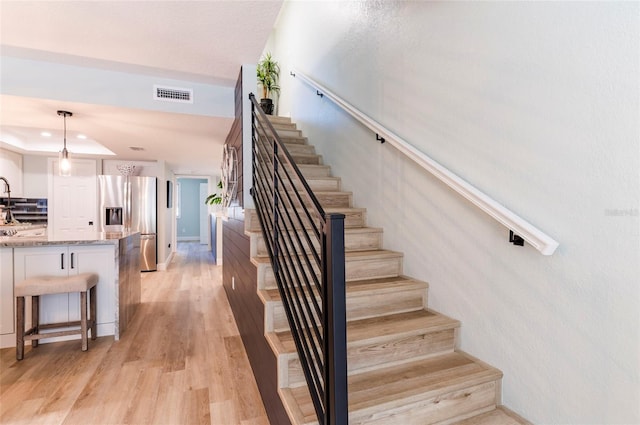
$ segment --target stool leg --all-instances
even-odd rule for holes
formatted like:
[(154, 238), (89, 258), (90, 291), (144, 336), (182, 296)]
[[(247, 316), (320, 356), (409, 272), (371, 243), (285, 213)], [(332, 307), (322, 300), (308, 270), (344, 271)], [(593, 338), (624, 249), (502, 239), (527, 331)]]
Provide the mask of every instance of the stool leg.
[(81, 325), (82, 349), (82, 351), (88, 351), (88, 339), (87, 335), (88, 331), (87, 320), (87, 291), (80, 291), (80, 301), (81, 319), (80, 317)]
[(91, 329), (91, 339), (94, 340), (97, 338), (97, 293), (96, 286), (93, 286), (90, 290), (90, 307)]
[[(32, 327), (35, 335), (39, 334), (39, 306), (40, 296), (31, 296), (32, 304)], [(32, 348), (36, 348), (38, 345), (38, 340), (35, 338), (32, 342)]]
[(22, 360), (24, 355), (24, 344), (25, 322), (25, 297), (17, 297), (16, 301), (17, 305), (16, 314), (16, 360)]

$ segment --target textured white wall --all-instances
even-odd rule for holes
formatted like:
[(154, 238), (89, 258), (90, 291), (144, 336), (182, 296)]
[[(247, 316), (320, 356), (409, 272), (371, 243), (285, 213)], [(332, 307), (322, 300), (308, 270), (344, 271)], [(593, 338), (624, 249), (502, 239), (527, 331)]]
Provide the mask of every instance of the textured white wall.
[[(430, 282), (430, 307), (462, 320), (461, 348), (504, 370), (503, 403), (539, 424), (640, 424), (640, 235), (639, 63), (640, 5), (636, 2), (555, 3), (543, 2), (286, 2), (269, 46), (282, 67), (279, 115), (291, 114), (354, 196), (355, 205), (368, 208), (369, 225), (385, 227), (385, 247), (405, 252), (405, 273)], [(388, 146), (377, 143), (374, 136), (288, 73), (295, 66), (561, 242), (556, 254), (546, 258), (530, 247), (513, 247), (507, 242), (508, 231)]]

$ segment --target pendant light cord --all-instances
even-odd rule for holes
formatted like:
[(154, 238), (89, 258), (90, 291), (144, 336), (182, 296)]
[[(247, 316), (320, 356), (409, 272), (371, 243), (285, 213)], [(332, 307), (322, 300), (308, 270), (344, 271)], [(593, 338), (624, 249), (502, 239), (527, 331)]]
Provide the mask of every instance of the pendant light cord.
[(63, 134), (63, 147), (65, 151), (66, 149), (66, 114), (63, 114), (63, 129), (64, 127)]
[(58, 110), (57, 113), (58, 115), (63, 116), (63, 150), (66, 151), (66, 120), (67, 116), (71, 116), (74, 114), (71, 112), (62, 110)]

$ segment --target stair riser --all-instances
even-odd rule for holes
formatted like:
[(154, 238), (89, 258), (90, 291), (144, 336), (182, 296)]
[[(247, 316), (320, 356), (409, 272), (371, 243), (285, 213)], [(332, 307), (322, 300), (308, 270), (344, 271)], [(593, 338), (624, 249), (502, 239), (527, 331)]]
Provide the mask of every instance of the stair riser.
[(305, 144), (285, 144), (286, 147), (290, 154), (316, 154), (314, 146)]
[[(322, 157), (319, 155), (306, 155), (294, 153), (290, 153), (292, 158), (297, 165), (302, 165), (300, 164), (309, 165), (322, 165)], [(284, 161), (286, 155), (283, 154), (279, 157)]]
[(298, 138), (303, 137), (301, 132), (300, 130), (290, 129), (276, 129), (276, 130), (278, 134), (281, 138)]
[[(410, 425), (436, 424), (441, 425), (454, 423), (465, 418), (491, 410), (496, 406), (499, 395), (500, 382), (493, 381), (486, 383), (472, 386), (458, 390), (430, 397), (421, 398), (417, 396), (413, 397), (416, 401), (398, 406), (391, 406), (385, 409), (375, 408), (375, 413), (366, 414), (366, 412), (360, 411), (353, 415), (349, 415), (349, 424), (354, 425), (394, 425), (399, 424)], [(451, 416), (454, 411), (455, 416)]]
[[(322, 207), (325, 208), (350, 208), (352, 205), (352, 195), (348, 192), (333, 192), (329, 193), (313, 192)], [(302, 199), (307, 208), (311, 207), (312, 203), (307, 196), (303, 196)], [(299, 207), (301, 202), (292, 194), (291, 198), (294, 202), (294, 207)]]
[(341, 212), (345, 217), (344, 224), (345, 228), (355, 228), (364, 227), (366, 224), (366, 210), (356, 210), (354, 211), (345, 211)]
[[(340, 183), (340, 179), (334, 178), (321, 178), (311, 179), (305, 178), (305, 180), (312, 191), (341, 191)], [(303, 185), (301, 181), (296, 179), (294, 182), (295, 187), (299, 190), (303, 189)]]
[(268, 120), (272, 123), (272, 124), (277, 123), (291, 124), (291, 118), (289, 117), (273, 115), (267, 115)]
[(281, 136), (280, 138), (283, 143), (288, 146), (289, 145), (307, 145), (308, 147), (308, 139), (305, 137), (283, 137)]
[[(343, 213), (345, 216), (345, 228), (355, 228), (364, 227), (366, 222), (366, 214), (364, 210), (356, 210), (352, 211), (348, 211)], [(251, 210), (250, 213), (245, 216), (245, 230), (252, 232), (262, 232), (256, 210)], [(310, 225), (307, 225), (306, 228), (310, 228)]]
[(321, 192), (313, 192), (323, 208), (348, 208), (352, 206), (352, 194), (348, 192), (335, 192), (328, 194), (324, 194)]
[[(320, 166), (308, 165), (300, 165), (299, 168), (305, 178), (308, 179), (316, 177), (329, 177), (331, 174), (331, 170), (329, 166), (324, 165)], [(293, 176), (295, 174), (290, 174)], [(294, 172), (291, 170), (292, 173)]]
[[(350, 252), (374, 250), (382, 248), (382, 233), (374, 229), (368, 233), (359, 232), (355, 233), (345, 232), (345, 251)], [(264, 238), (261, 233), (252, 234), (251, 245), (251, 257), (267, 257), (268, 253)], [(302, 244), (303, 250), (299, 249), (297, 239), (293, 236), (296, 252), (302, 252), (311, 253), (311, 248), (301, 232), (298, 236)], [(319, 243), (315, 238), (312, 242), (316, 252), (320, 249)]]
[(351, 281), (400, 276), (402, 273), (403, 262), (402, 257), (392, 257), (390, 258), (384, 258), (380, 259), (376, 258), (370, 259), (365, 259), (357, 261), (347, 261), (345, 265), (346, 280)]
[[(455, 329), (450, 329), (431, 333), (407, 336), (392, 336), (382, 341), (370, 343), (349, 344), (347, 351), (348, 361), (348, 374), (353, 374), (382, 365), (388, 366), (393, 363), (413, 360), (420, 357), (426, 357), (454, 351), (455, 341)], [(297, 354), (285, 354), (279, 362), (279, 367), (287, 367), (287, 373), (281, 375), (281, 379), (286, 380), (279, 383), (281, 387), (305, 385), (305, 380)]]
[(271, 122), (271, 125), (277, 130), (297, 130), (296, 125), (295, 123), (274, 122), (273, 122)]
[[(309, 153), (308, 145), (298, 145), (305, 148), (300, 150), (296, 149), (289, 150), (290, 155), (292, 158), (294, 163), (299, 166), (304, 165), (322, 165), (322, 156), (315, 154), (312, 149)], [(281, 165), (288, 163), (286, 157), (284, 153), (280, 152), (279, 156)], [(268, 168), (272, 167), (269, 162)], [(293, 145), (287, 145), (290, 146), (295, 146)], [(272, 153), (269, 154), (272, 156)], [(293, 174), (290, 175), (293, 177)]]
[[(402, 257), (389, 257), (385, 258), (359, 259), (355, 260), (347, 258), (345, 264), (345, 273), (347, 281), (351, 281), (400, 276), (402, 269)], [(276, 283), (272, 268), (270, 264), (260, 264), (257, 269), (258, 275), (258, 288), (262, 289), (267, 288), (276, 288)], [(305, 270), (308, 266), (304, 266)]]
[[(416, 288), (414, 289), (405, 289), (393, 292), (385, 291), (378, 293), (348, 293), (346, 302), (347, 308), (347, 321), (363, 319), (377, 316), (381, 316), (410, 311), (421, 310), (427, 305), (427, 290)], [(273, 301), (268, 303), (265, 311), (267, 327), (266, 332), (277, 331), (284, 331), (290, 329), (286, 316), (282, 301)]]
[[(319, 192), (317, 191), (313, 193), (320, 204), (323, 208), (350, 208), (352, 205), (352, 194), (349, 192)], [(289, 191), (288, 196), (285, 193), (283, 188), (283, 192), (279, 192), (281, 197), (281, 205), (289, 206), (292, 205), (295, 209), (300, 209), (303, 204), (309, 209), (312, 207), (313, 203), (306, 194), (300, 194), (300, 200), (294, 191)]]

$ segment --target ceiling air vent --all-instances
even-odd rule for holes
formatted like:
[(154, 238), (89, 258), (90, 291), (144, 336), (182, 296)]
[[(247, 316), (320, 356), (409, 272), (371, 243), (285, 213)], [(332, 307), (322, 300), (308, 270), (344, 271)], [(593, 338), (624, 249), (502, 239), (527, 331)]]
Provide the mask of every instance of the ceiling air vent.
[(167, 101), (173, 102), (188, 103), (193, 103), (193, 89), (188, 89), (154, 85), (154, 100)]

